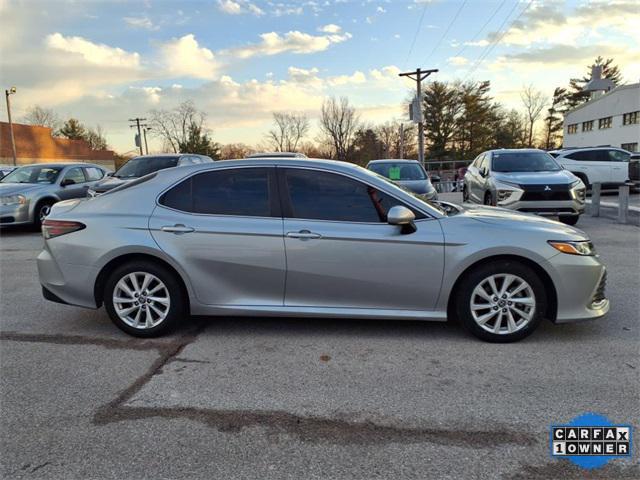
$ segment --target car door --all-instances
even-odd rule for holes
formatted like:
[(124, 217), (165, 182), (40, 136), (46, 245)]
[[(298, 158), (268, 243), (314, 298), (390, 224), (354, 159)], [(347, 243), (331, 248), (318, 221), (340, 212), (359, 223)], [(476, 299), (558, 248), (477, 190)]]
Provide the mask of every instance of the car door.
[[(60, 180), (60, 187), (58, 194), (61, 200), (76, 198), (81, 198), (87, 195), (88, 184), (82, 166), (68, 168), (65, 172)], [(63, 186), (66, 181), (73, 181), (73, 183)]]
[(566, 158), (573, 160), (572, 167), (568, 169), (574, 173), (581, 173), (587, 176), (589, 183), (610, 183), (611, 179), (611, 166), (609, 160), (607, 150), (603, 149), (595, 150), (586, 150), (569, 153)]
[(629, 173), (629, 163), (630, 155), (629, 153), (614, 149), (610, 149), (607, 151), (611, 167), (611, 183), (621, 184), (625, 182), (630, 178)]
[(225, 306), (282, 306), (286, 268), (283, 238), (283, 222), (280, 211), (274, 167), (243, 167), (210, 170), (193, 175), (167, 190), (158, 200), (158, 205), (150, 218), (149, 227), (156, 242), (188, 275), (198, 301), (204, 304)]
[(417, 211), (416, 232), (403, 235), (401, 227), (386, 224), (386, 213), (392, 206), (404, 204), (393, 196), (353, 178), (338, 173), (305, 168), (277, 168), (283, 202), (284, 224), (287, 271), (285, 306), (296, 307), (430, 310), (434, 308), (440, 290), (444, 256), (443, 235), (439, 222)]

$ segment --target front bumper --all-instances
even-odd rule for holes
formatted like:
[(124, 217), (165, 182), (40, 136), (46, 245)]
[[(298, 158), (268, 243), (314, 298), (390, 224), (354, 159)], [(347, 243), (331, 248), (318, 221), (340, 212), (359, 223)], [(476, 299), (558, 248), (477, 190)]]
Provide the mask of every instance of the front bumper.
[(517, 200), (512, 202), (507, 201), (498, 203), (498, 206), (527, 213), (534, 213), (539, 215), (548, 216), (575, 215), (583, 214), (585, 209), (585, 204), (576, 200), (542, 201), (523, 201)]
[(607, 274), (605, 266), (600, 262), (597, 256), (589, 257), (560, 253), (549, 260), (553, 266), (555, 274), (554, 282), (557, 295), (557, 311), (555, 323), (565, 323), (603, 318), (609, 312), (610, 303), (606, 296), (606, 282)]
[(32, 221), (29, 210), (29, 201), (23, 204), (5, 205), (0, 206), (0, 225), (18, 225), (31, 223)]

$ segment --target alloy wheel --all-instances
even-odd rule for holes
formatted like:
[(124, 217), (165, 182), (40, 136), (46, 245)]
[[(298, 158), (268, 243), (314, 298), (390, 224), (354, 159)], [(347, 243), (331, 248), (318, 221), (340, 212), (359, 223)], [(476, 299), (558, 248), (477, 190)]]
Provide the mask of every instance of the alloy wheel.
[(114, 309), (119, 318), (132, 328), (141, 329), (150, 329), (160, 324), (168, 315), (171, 303), (169, 291), (165, 284), (156, 276), (147, 272), (132, 272), (122, 277), (116, 284), (112, 298)]
[(536, 306), (536, 299), (532, 287), (521, 277), (511, 274), (494, 274), (484, 279), (476, 286), (471, 295), (470, 306), (472, 316), (477, 325), (490, 333), (502, 335), (511, 334), (524, 328), (534, 317)]

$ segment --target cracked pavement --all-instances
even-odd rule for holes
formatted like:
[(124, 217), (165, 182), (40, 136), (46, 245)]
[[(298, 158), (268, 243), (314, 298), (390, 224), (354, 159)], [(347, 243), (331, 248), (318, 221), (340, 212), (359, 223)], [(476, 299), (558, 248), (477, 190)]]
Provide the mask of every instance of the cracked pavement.
[[(516, 479), (584, 478), (584, 471), (567, 462), (548, 457), (548, 427), (590, 410), (602, 413), (617, 422), (639, 425), (640, 316), (640, 232), (637, 227), (617, 225), (613, 220), (584, 218), (579, 223), (592, 237), (609, 270), (608, 294), (614, 306), (607, 320), (560, 326), (545, 323), (530, 339), (509, 346), (480, 343), (453, 324), (408, 322), (243, 318), (192, 318), (171, 336), (150, 340), (132, 339), (113, 327), (104, 310), (86, 310), (47, 302), (41, 297), (34, 260), (42, 244), (38, 234), (17, 230), (0, 232), (0, 342), (1, 474), (2, 478), (121, 479), (203, 478), (477, 478)], [(617, 460), (589, 474), (589, 478), (640, 478), (637, 447), (632, 461)]]

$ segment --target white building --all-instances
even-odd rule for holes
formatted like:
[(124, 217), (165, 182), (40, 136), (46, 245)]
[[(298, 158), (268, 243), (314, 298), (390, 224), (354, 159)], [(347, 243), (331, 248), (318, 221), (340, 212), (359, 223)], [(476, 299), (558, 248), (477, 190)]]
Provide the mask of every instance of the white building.
[(570, 147), (613, 146), (636, 152), (640, 151), (640, 83), (617, 87), (605, 93), (593, 92), (591, 100), (579, 106), (565, 115), (563, 146)]

